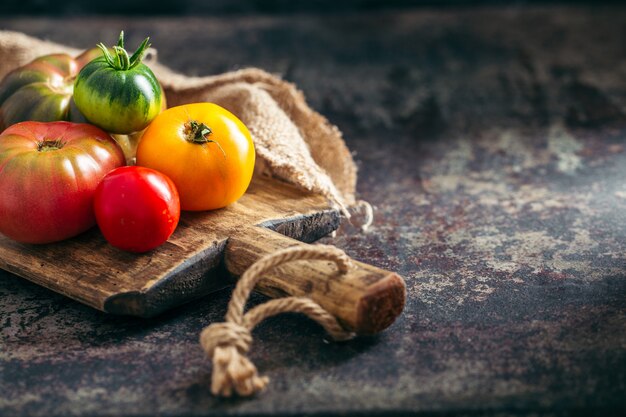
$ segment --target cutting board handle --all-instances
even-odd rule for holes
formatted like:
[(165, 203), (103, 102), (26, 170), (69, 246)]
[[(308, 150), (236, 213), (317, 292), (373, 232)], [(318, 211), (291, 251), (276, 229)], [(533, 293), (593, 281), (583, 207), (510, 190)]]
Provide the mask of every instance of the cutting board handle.
[[(288, 296), (308, 297), (317, 303), (329, 313), (336, 317), (343, 327), (360, 335), (368, 335), (378, 333), (391, 325), (404, 308), (406, 294), (405, 283), (398, 274), (353, 260), (354, 267), (346, 273), (340, 273), (333, 262), (300, 260), (276, 267), (263, 276), (255, 288), (259, 292), (273, 298)], [(251, 265), (264, 256), (285, 248), (308, 245), (265, 228), (257, 227), (246, 227), (229, 237), (225, 253), (225, 267), (233, 277), (240, 277)]]

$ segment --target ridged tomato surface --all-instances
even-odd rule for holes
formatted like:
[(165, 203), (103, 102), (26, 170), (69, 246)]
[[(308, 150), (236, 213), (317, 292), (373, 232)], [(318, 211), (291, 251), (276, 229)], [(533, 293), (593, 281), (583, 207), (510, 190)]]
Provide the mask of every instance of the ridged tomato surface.
[(66, 122), (22, 122), (8, 128), (0, 136), (0, 233), (20, 242), (31, 243), (46, 243), (66, 239), (85, 231), (96, 224), (93, 209), (93, 197), (100, 180), (110, 171), (125, 164), (124, 154), (109, 134), (92, 125)]

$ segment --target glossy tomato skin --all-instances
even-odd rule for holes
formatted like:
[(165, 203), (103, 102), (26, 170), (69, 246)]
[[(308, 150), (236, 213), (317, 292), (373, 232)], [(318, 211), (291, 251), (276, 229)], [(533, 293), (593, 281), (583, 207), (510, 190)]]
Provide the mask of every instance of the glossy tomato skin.
[(0, 131), (13, 124), (24, 121), (61, 121), (86, 122), (85, 118), (81, 115), (72, 99), (74, 79), (84, 65), (101, 54), (99, 49), (95, 48), (87, 51), (75, 57), (65, 54), (52, 54), (39, 57), (27, 64), (12, 71), (5, 76), (0, 83)]
[(22, 122), (8, 128), (0, 136), (0, 233), (17, 241), (27, 243), (47, 243), (66, 239), (81, 233), (95, 225), (95, 218), (93, 210), (93, 196), (100, 181), (110, 170), (124, 165), (125, 159), (121, 149), (107, 133), (92, 125), (63, 122)]
[(111, 171), (101, 182), (96, 191), (94, 202), (94, 209), (98, 225), (106, 240), (112, 245), (123, 250), (140, 253), (149, 251), (159, 246), (169, 238), (176, 228), (180, 217), (180, 200), (174, 183), (166, 176), (159, 172), (148, 168), (135, 166), (127, 166)]
[(86, 65), (79, 73), (74, 86), (74, 99), (79, 110), (90, 122), (112, 133), (125, 134), (139, 131), (145, 128), (161, 111), (163, 98), (161, 87), (156, 77), (148, 67), (142, 63), (133, 68), (126, 70), (121, 70), (111, 67), (104, 57), (100, 56)]
[[(150, 167), (168, 175), (176, 185), (180, 195), (182, 209), (194, 211), (209, 210), (225, 207), (240, 198), (249, 186), (254, 171), (255, 157), (254, 144), (247, 128), (238, 118), (224, 108), (212, 103), (196, 103), (173, 107), (163, 112), (151, 123), (144, 133), (137, 149), (137, 165)], [(201, 123), (210, 129), (206, 143), (197, 143), (189, 140), (188, 129), (191, 122)]]

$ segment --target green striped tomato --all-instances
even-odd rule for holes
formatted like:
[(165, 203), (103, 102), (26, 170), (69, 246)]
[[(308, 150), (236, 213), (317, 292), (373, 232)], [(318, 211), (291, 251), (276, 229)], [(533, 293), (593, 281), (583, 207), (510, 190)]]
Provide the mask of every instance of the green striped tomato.
[(0, 83), (0, 131), (16, 123), (24, 121), (59, 121), (64, 120), (76, 122), (82, 122), (86, 121), (77, 109), (72, 100), (73, 84), (78, 72), (85, 64), (101, 54), (97, 47), (83, 53), (75, 58), (66, 54), (52, 54), (39, 57), (24, 66), (15, 69), (6, 75)]
[(78, 108), (88, 121), (112, 133), (126, 134), (142, 130), (160, 113), (163, 99), (161, 87), (155, 75), (141, 60), (145, 51), (149, 46), (148, 42), (149, 38), (145, 39), (133, 55), (129, 56), (123, 46), (124, 40), (122, 31), (117, 46), (113, 47), (113, 55), (103, 44), (97, 45), (102, 51), (102, 55), (88, 63), (79, 73), (74, 84), (74, 99)]

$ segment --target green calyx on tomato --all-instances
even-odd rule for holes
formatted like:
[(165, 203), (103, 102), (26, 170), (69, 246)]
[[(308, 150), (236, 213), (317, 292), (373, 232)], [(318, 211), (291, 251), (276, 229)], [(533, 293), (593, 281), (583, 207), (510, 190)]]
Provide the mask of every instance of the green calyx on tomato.
[(115, 54), (115, 59), (111, 54), (108, 48), (102, 43), (97, 45), (103, 53), (103, 56), (108, 64), (113, 68), (119, 71), (126, 71), (134, 68), (140, 64), (146, 51), (151, 45), (149, 42), (149, 37), (143, 41), (133, 55), (129, 57), (128, 53), (124, 48), (124, 33), (122, 30), (117, 45), (113, 47)]
[(206, 143), (211, 141), (208, 137), (212, 134), (212, 130), (207, 126), (203, 123), (199, 123), (194, 120), (192, 120), (184, 124), (184, 132), (186, 136), (186, 140), (190, 142), (197, 143)]
[(226, 156), (225, 152), (221, 146), (218, 142), (209, 138), (209, 136), (213, 133), (211, 129), (205, 124), (201, 122), (200, 123), (194, 120), (191, 120), (183, 124), (184, 126), (183, 132), (187, 141), (192, 143), (199, 144), (212, 143), (216, 144), (224, 156), (225, 158)]
[(131, 56), (124, 48), (124, 36), (122, 31), (117, 45), (113, 47), (113, 53), (102, 44), (97, 45), (102, 51), (101, 55), (87, 64), (79, 73), (74, 84), (74, 99), (78, 108), (88, 121), (110, 132), (120, 134), (126, 134), (142, 130), (159, 114), (162, 108), (163, 95), (161, 87), (154, 73), (141, 61), (146, 50), (150, 46), (148, 37), (144, 40), (136, 51)]

